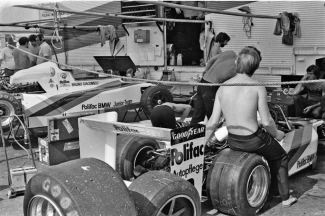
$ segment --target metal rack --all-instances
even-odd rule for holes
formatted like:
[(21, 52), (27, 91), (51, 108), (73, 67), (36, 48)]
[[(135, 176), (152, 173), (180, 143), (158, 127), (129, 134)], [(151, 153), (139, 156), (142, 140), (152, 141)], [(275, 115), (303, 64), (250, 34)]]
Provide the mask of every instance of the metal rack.
[[(9, 199), (17, 195), (18, 194), (24, 193), (26, 185), (31, 177), (37, 172), (36, 167), (33, 150), (32, 147), (29, 134), (28, 129), (26, 125), (26, 119), (24, 115), (16, 115), (12, 116), (4, 116), (0, 117), (0, 121), (2, 117), (17, 118), (18, 118), (25, 131), (24, 134), (24, 143), (25, 145), (29, 144), (30, 153), (26, 150), (28, 149), (22, 148), (26, 151), (27, 151), (28, 157), (24, 164), (23, 163), (20, 167), (11, 169), (9, 164), (9, 160), (6, 148), (6, 144), (4, 134), (1, 123), (0, 126), (0, 132), (4, 150), (6, 160), (8, 175), (8, 185), (9, 183), (8, 197)], [(25, 164), (27, 160), (28, 160), (32, 160), (33, 166), (26, 167)], [(12, 130), (9, 132), (12, 133), (14, 137), (15, 136), (12, 132)], [(21, 116), (23, 120), (20, 119)]]

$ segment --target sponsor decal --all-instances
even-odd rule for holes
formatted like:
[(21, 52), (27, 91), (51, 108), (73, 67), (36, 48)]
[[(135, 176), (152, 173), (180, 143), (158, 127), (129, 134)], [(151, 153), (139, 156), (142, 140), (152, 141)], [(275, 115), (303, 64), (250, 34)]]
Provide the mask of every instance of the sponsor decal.
[(132, 104), (132, 100), (126, 100), (122, 101), (106, 102), (101, 102), (97, 104), (90, 104), (92, 103), (86, 104), (81, 104), (81, 109), (84, 110), (101, 109), (113, 107), (117, 107), (127, 105)]
[(81, 148), (79, 146), (79, 141), (75, 141), (73, 142), (68, 142), (64, 144), (64, 148), (63, 151), (67, 151)]
[(70, 198), (66, 197), (62, 197), (61, 201), (60, 199), (60, 204), (63, 209), (67, 209), (71, 204), (72, 202)]
[(103, 108), (107, 108), (111, 107), (111, 102), (106, 102), (104, 103), (98, 103), (98, 109)]
[(178, 171), (174, 170), (174, 175), (178, 175), (178, 176), (187, 178), (187, 175), (194, 173), (198, 174), (201, 171), (199, 170), (203, 170), (203, 164), (199, 164), (195, 166), (194, 167), (191, 163), (186, 169), (181, 169), (177, 172)]
[(67, 74), (63, 73), (62, 72), (60, 76), (62, 79), (66, 79), (67, 78)]
[(77, 82), (79, 83), (72, 83), (72, 87), (77, 86), (82, 86), (82, 82)]
[(52, 78), (55, 74), (55, 69), (51, 67), (50, 68), (50, 75)]
[(54, 197), (58, 197), (61, 193), (61, 187), (58, 185), (54, 185), (51, 189), (51, 193), (53, 196)]
[(115, 101), (113, 107), (117, 107), (120, 106), (132, 104), (132, 100), (125, 100), (123, 101)]
[(136, 133), (140, 133), (137, 129), (133, 129), (128, 127), (129, 126), (121, 126), (113, 125), (113, 126), (117, 131), (126, 132)]
[(70, 86), (70, 81), (66, 80), (61, 80), (59, 81), (60, 87), (66, 87)]
[(50, 131), (50, 141), (54, 141), (59, 140), (59, 129), (54, 129)]
[(97, 105), (91, 104), (82, 104), (82, 110), (95, 109), (97, 109)]
[(171, 165), (173, 166), (175, 162), (178, 166), (179, 165), (184, 161), (190, 160), (199, 156), (204, 155), (204, 145), (202, 144), (203, 145), (193, 147), (193, 142), (189, 142), (191, 143), (184, 143), (183, 146), (183, 152), (178, 151), (176, 148), (172, 149), (171, 150)]
[(171, 145), (174, 145), (179, 143), (184, 142), (201, 137), (204, 137), (205, 135), (205, 126), (203, 125), (198, 124), (196, 125), (192, 125), (176, 129), (172, 130), (171, 133)]
[(69, 119), (66, 119), (62, 121), (63, 124), (69, 134), (74, 130), (69, 121), (67, 120)]
[(51, 183), (49, 178), (48, 178), (42, 183), (43, 191), (44, 189), (47, 193), (48, 192), (50, 187), (50, 183)]
[(297, 168), (299, 168), (308, 164), (312, 162), (316, 157), (316, 153), (314, 153), (312, 154), (307, 156), (297, 161)]
[(97, 81), (90, 81), (86, 82), (83, 82), (84, 87), (86, 85), (97, 85), (100, 83)]

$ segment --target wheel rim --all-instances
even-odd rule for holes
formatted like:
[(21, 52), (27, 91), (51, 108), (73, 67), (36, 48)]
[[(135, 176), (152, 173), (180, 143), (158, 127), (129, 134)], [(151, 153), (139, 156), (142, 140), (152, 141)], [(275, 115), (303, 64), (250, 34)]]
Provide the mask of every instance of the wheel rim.
[(269, 182), (268, 173), (265, 167), (261, 165), (260, 165), (256, 167), (255, 167), (251, 173), (248, 180), (246, 189), (247, 199), (249, 204), (253, 207), (259, 206), (265, 199), (267, 195)]
[(137, 153), (134, 160), (133, 168), (134, 170), (137, 165), (142, 165), (142, 162), (148, 158), (148, 156), (147, 152), (150, 151), (155, 150), (153, 147), (149, 146), (145, 146), (141, 148)]
[(151, 102), (152, 106), (153, 107), (157, 105), (164, 104), (162, 103), (168, 102), (168, 96), (165, 92), (159, 91), (153, 95), (152, 98)]
[(62, 216), (64, 215), (60, 210), (58, 206), (50, 199), (42, 195), (35, 195), (30, 202), (28, 208), (28, 216)]
[[(15, 114), (15, 110), (11, 103), (10, 103), (6, 101), (2, 100), (0, 103), (0, 117), (5, 116), (11, 116)], [(13, 117), (3, 117), (5, 118), (1, 118), (1, 122), (2, 126), (6, 126), (10, 124), (11, 121), (12, 123)]]
[(195, 202), (189, 196), (185, 195), (178, 195), (171, 198), (165, 202), (159, 210), (157, 214), (157, 216), (197, 216), (196, 213), (196, 209)]

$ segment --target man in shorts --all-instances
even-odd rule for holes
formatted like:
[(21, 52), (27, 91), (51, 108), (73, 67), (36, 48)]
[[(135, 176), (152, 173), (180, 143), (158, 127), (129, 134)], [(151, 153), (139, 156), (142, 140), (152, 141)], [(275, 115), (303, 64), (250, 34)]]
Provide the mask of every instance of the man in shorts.
[[(285, 133), (277, 129), (275, 123), (270, 114), (268, 107), (266, 90), (264, 86), (251, 86), (238, 85), (234, 86), (221, 86), (216, 94), (213, 112), (207, 126), (206, 135), (207, 141), (215, 130), (223, 113), (228, 131), (228, 143), (231, 149), (253, 153), (261, 155), (268, 161), (271, 172), (271, 187), (270, 192), (275, 196), (281, 195), (283, 207), (289, 207), (298, 200), (289, 194), (288, 171), (288, 155), (282, 147), (277, 141), (283, 140)], [(238, 83), (248, 84), (258, 84), (259, 82), (251, 78), (259, 66), (261, 59), (260, 52), (254, 47), (245, 47), (238, 55), (236, 62), (236, 69), (237, 75), (223, 83), (232, 84)], [(257, 119), (257, 111), (261, 119), (261, 123), (263, 127), (259, 126)]]

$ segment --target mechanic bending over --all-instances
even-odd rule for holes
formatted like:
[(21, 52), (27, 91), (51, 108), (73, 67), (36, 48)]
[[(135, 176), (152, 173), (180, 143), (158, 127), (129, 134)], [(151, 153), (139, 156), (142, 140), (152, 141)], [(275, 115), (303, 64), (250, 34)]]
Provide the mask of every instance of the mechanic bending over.
[[(295, 109), (297, 117), (309, 117), (318, 119), (325, 118), (325, 114), (323, 112), (321, 108), (321, 103), (322, 91), (325, 90), (325, 83), (298, 83), (293, 92), (287, 93), (294, 96), (295, 100)], [(306, 73), (300, 81), (309, 80), (318, 80), (320, 77), (320, 70), (318, 66), (314, 65), (310, 65), (307, 69), (307, 75)], [(307, 93), (306, 99), (303, 95), (298, 95), (305, 89)]]
[[(235, 76), (236, 75), (235, 62), (237, 56), (235, 52), (230, 50), (221, 53), (211, 58), (208, 63), (203, 73), (203, 77), (199, 83), (222, 83), (227, 80)], [(194, 109), (193, 118), (192, 116), (191, 124), (196, 124), (204, 120), (206, 115), (209, 120), (212, 113), (215, 95), (219, 87), (220, 86), (198, 86), (197, 91), (197, 98)]]
[[(212, 116), (207, 124), (206, 135), (206, 141), (213, 135), (222, 114), (226, 120), (226, 124), (228, 131), (228, 143), (231, 149), (246, 152), (255, 153), (264, 156), (269, 164), (271, 172), (271, 186), (270, 191), (275, 198), (281, 195), (283, 207), (289, 207), (298, 200), (289, 194), (288, 169), (288, 155), (282, 147), (276, 140), (281, 141), (285, 136), (284, 132), (277, 130), (275, 123), (270, 114), (268, 107), (266, 90), (264, 86), (221, 86), (216, 94)], [(259, 82), (251, 77), (259, 66), (261, 59), (260, 52), (254, 47), (245, 47), (239, 54), (236, 61), (236, 76), (224, 83), (236, 83), (255, 84)], [(261, 118), (262, 127), (258, 125), (257, 118), (257, 110)], [(212, 144), (207, 142), (208, 146)]]
[[(172, 129), (176, 128), (180, 126), (182, 126), (177, 123), (182, 123), (188, 115), (191, 109), (191, 106), (187, 104), (178, 104), (167, 102), (160, 105), (155, 106), (151, 112), (150, 115), (152, 126)], [(182, 112), (181, 118), (177, 121), (176, 121), (174, 112)]]

